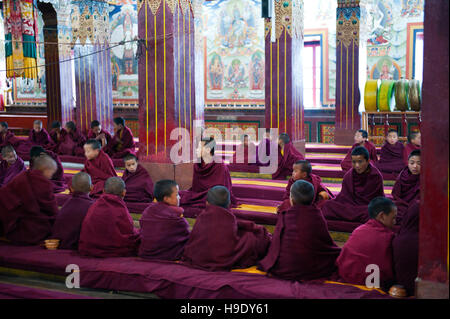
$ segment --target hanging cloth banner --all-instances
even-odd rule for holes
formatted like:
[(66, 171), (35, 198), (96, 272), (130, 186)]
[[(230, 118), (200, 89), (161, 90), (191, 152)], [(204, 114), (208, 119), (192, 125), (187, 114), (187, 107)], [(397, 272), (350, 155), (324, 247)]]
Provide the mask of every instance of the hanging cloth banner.
[(37, 31), (37, 5), (36, 0), (3, 0), (3, 10), (5, 22), (5, 49), (7, 72), (7, 78), (19, 77), (23, 77), (31, 79), (37, 79), (38, 74), (37, 65), (37, 45), (36, 41)]

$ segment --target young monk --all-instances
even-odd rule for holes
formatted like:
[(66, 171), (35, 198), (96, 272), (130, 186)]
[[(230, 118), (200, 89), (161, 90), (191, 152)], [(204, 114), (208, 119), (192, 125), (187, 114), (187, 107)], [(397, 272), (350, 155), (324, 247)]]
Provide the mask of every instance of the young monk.
[[(250, 145), (249, 138), (249, 136), (245, 134), (242, 139), (242, 143), (238, 146), (237, 145), (236, 151), (233, 155), (233, 158), (232, 163), (235, 164), (241, 164), (245, 165), (254, 164), (256, 163), (256, 147), (252, 141)], [(251, 154), (248, 153), (250, 152)]]
[(323, 214), (326, 219), (347, 221), (361, 223), (365, 223), (368, 219), (368, 205), (373, 198), (380, 196), (384, 196), (383, 179), (381, 173), (369, 161), (369, 153), (363, 146), (358, 146), (351, 152), (352, 160), (352, 164), (353, 168), (344, 175), (341, 192), (334, 199), (326, 201), (321, 207)]
[(189, 265), (208, 270), (230, 270), (233, 268), (245, 268), (253, 265), (266, 254), (270, 241), (270, 235), (264, 227), (257, 225), (250, 221), (237, 220), (234, 214), (229, 211), (230, 199), (230, 194), (227, 188), (223, 186), (214, 186), (208, 191), (207, 198), (207, 205), (205, 209), (197, 218), (192, 231), (184, 249), (182, 260)]
[(91, 176), (93, 187), (90, 193), (90, 196), (95, 198), (99, 197), (102, 193), (104, 188), (104, 183), (108, 178), (117, 176), (112, 160), (109, 157), (101, 148), (101, 145), (99, 141), (94, 139), (89, 139), (84, 146), (86, 160), (82, 171), (87, 173)]
[(124, 157), (125, 171), (122, 178), (125, 183), (127, 192), (123, 201), (128, 202), (151, 203), (153, 200), (153, 182), (146, 169), (138, 163), (138, 160), (136, 156), (132, 154), (129, 154)]
[(392, 190), (392, 195), (396, 205), (398, 209), (397, 218), (397, 224), (400, 225), (401, 221), (407, 210), (410, 203), (417, 199), (420, 200), (420, 181), (421, 161), (421, 157), (420, 150), (413, 150), (409, 155), (408, 166), (402, 170), (397, 179)]
[(60, 239), (59, 249), (64, 249), (77, 250), (82, 223), (90, 207), (95, 201), (88, 196), (92, 188), (91, 179), (87, 173), (79, 172), (73, 176), (71, 187), (70, 185), (71, 198), (64, 204), (56, 218), (55, 222), (52, 229), (52, 238)]
[(287, 211), (283, 211), (278, 218), (273, 237), (266, 257), (260, 263), (261, 269), (276, 277), (293, 280), (309, 280), (328, 277), (336, 270), (335, 263), (336, 259), (339, 255), (340, 249), (334, 242), (329, 234), (326, 222), (321, 212), (314, 204), (314, 200), (316, 192), (312, 184), (303, 180), (297, 180), (293, 184), (290, 190), (290, 196), (291, 206)]
[(95, 139), (100, 141), (102, 149), (106, 147), (106, 145), (110, 144), (112, 140), (112, 137), (109, 132), (106, 131), (102, 129), (100, 122), (96, 120), (95, 120), (91, 122), (91, 128), (88, 132), (87, 138), (90, 139)]
[(396, 280), (397, 284), (404, 286), (409, 296), (410, 295), (414, 295), (415, 289), (415, 280), (418, 274), (418, 253), (419, 231), (419, 224), (420, 200), (414, 200), (409, 207), (407, 212), (403, 219), (398, 233), (393, 240), (393, 258)]
[(408, 136), (408, 142), (405, 147), (404, 150), (403, 157), (405, 165), (409, 164), (408, 163), (409, 155), (413, 150), (420, 150), (421, 146), (421, 133), (417, 131), (412, 131)]
[(312, 169), (311, 164), (305, 160), (301, 160), (294, 163), (292, 176), (289, 180), (283, 199), (283, 203), (277, 207), (277, 212), (286, 211), (291, 207), (290, 200), (291, 187), (296, 181), (300, 180), (304, 180), (310, 183), (314, 186), (315, 193), (314, 196), (313, 203), (318, 205), (324, 201), (334, 197), (334, 195), (321, 183), (321, 179), (318, 175), (312, 174)]
[(379, 161), (373, 164), (383, 173), (395, 174), (396, 175), (405, 167), (403, 159), (404, 145), (398, 139), (398, 134), (396, 130), (393, 129), (389, 130), (384, 144), (381, 149), (380, 157)]
[(215, 145), (216, 145), (214, 140), (210, 138), (200, 141), (197, 150), (197, 156), (201, 158), (201, 163), (194, 163), (194, 170), (193, 174), (192, 185), (190, 189), (185, 191), (180, 191), (181, 200), (180, 204), (185, 210), (184, 215), (187, 217), (196, 217), (206, 206), (206, 199), (208, 191), (211, 187), (218, 185), (226, 186), (230, 193), (231, 203), (233, 206), (237, 205), (237, 200), (232, 194), (231, 190), (232, 188), (231, 176), (226, 165), (222, 163), (217, 163), (213, 161)]
[(0, 149), (5, 146), (9, 145), (13, 146), (17, 154), (23, 154), (29, 152), (29, 149), (28, 142), (24, 140), (17, 138), (14, 134), (14, 133), (8, 130), (8, 123), (6, 122), (0, 122)]
[(53, 185), (50, 180), (56, 171), (57, 167), (55, 161), (47, 155), (42, 155), (34, 160), (33, 168), (23, 172), (6, 185), (0, 189), (0, 236), (3, 236), (12, 243), (17, 244), (30, 245), (34, 245), (39, 243), (50, 235), (52, 226), (55, 218), (58, 212), (58, 206), (53, 191)]
[(346, 282), (354, 284), (365, 285), (367, 276), (373, 271), (366, 272), (367, 265), (377, 265), (379, 269), (380, 288), (388, 288), (394, 282), (392, 241), (394, 237), (392, 229), (395, 223), (396, 207), (394, 203), (389, 199), (384, 197), (376, 197), (370, 203), (368, 208), (370, 219), (363, 225), (354, 230), (344, 246), (336, 262), (338, 269), (339, 276)]
[(183, 216), (183, 210), (179, 205), (178, 185), (173, 180), (160, 180), (155, 184), (154, 191), (157, 203), (152, 203), (145, 209), (140, 220), (140, 224), (141, 242), (138, 255), (143, 258), (166, 260), (178, 260), (182, 255), (186, 243), (189, 237), (189, 224)]
[(289, 135), (285, 133), (279, 134), (278, 145), (279, 145), (278, 150), (278, 167), (276, 172), (272, 175), (272, 179), (286, 179), (286, 177), (292, 175), (292, 167), (295, 162), (300, 160), (304, 160), (304, 156), (298, 151), (295, 148), (290, 140)]
[(52, 142), (50, 137), (48, 133), (44, 127), (43, 129), (43, 125), (41, 120), (35, 120), (33, 124), (33, 128), (30, 132), (28, 140), (31, 144), (32, 145), (38, 145), (44, 147), (51, 146)]
[(128, 154), (135, 154), (135, 144), (133, 135), (131, 131), (125, 124), (125, 120), (121, 117), (116, 117), (118, 118), (114, 118), (114, 135), (112, 139), (111, 143), (107, 144), (105, 151), (111, 158), (122, 158)]
[(42, 155), (48, 155), (54, 160), (57, 165), (57, 169), (54, 175), (51, 180), (54, 186), (54, 193), (59, 193), (64, 191), (68, 188), (64, 177), (64, 170), (61, 162), (59, 158), (56, 154), (49, 150), (45, 150), (40, 146), (33, 146), (30, 151), (30, 168), (32, 168), (34, 164), (34, 160), (38, 157)]
[(26, 170), (25, 164), (22, 159), (18, 157), (14, 149), (11, 145), (7, 145), (9, 146), (4, 146), (1, 150), (0, 173), (0, 187), (1, 187), (7, 184), (22, 172)]
[(49, 133), (49, 135), (54, 145), (55, 146), (50, 149), (53, 151), (59, 154), (58, 150), (59, 146), (64, 139), (67, 134), (67, 133), (66, 129), (64, 129), (59, 121), (54, 121), (52, 124), (51, 129)]
[(364, 130), (360, 129), (361, 130), (356, 131), (354, 138), (355, 143), (349, 151), (344, 159), (341, 163), (341, 167), (343, 171), (347, 171), (351, 169), (352, 169), (352, 156), (351, 154), (354, 149), (359, 146), (363, 146), (364, 147), (368, 150), (369, 154), (369, 159), (374, 163), (378, 161), (375, 145), (369, 141), (368, 140), (368, 132)]
[(119, 177), (112, 177), (107, 179), (105, 183), (104, 194), (91, 205), (84, 219), (82, 224), (78, 249), (79, 253), (83, 255), (98, 257), (118, 257), (135, 256), (139, 245), (139, 234), (138, 230), (134, 228), (132, 219), (123, 199), (126, 193), (125, 184)]
[(60, 155), (83, 156), (84, 152), (83, 147), (86, 141), (85, 137), (78, 131), (74, 122), (70, 121), (66, 123), (65, 128), (66, 133), (61, 142), (59, 143), (57, 151)]

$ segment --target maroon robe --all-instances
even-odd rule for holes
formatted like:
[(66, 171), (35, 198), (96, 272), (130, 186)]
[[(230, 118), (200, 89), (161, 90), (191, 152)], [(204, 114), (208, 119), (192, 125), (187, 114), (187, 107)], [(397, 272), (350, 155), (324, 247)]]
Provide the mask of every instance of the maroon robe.
[(17, 161), (16, 159), (15, 163), (10, 166), (8, 164), (5, 160), (0, 161), (0, 187), (4, 186), (7, 184), (22, 172), (26, 170), (25, 164), (24, 163), (22, 159), (18, 156), (17, 157)]
[(91, 205), (84, 219), (82, 224), (78, 248), (79, 253), (82, 255), (100, 257), (123, 257), (136, 255), (137, 250), (139, 243), (139, 232), (133, 227), (133, 220), (123, 200), (119, 196), (110, 194), (104, 194)]
[(259, 158), (259, 147), (262, 147), (262, 143), (265, 143), (265, 152), (266, 156), (270, 156), (270, 146), (271, 140), (268, 138), (264, 138), (260, 143), (260, 144), (256, 146), (256, 151), (257, 165), (262, 166), (269, 166), (269, 162), (264, 164), (262, 163), (261, 162)]
[(385, 142), (381, 149), (379, 161), (374, 164), (382, 173), (391, 173), (398, 174), (405, 166), (403, 159), (404, 145), (400, 141), (393, 145), (387, 142)]
[(419, 233), (419, 220), (420, 202), (416, 200), (411, 203), (411, 204), (401, 224), (400, 230), (393, 240), (393, 256), (395, 275), (397, 283), (404, 286), (408, 293), (408, 295), (414, 295), (415, 287), (415, 280), (418, 274), (418, 255)]
[(83, 147), (86, 142), (86, 138), (80, 133), (78, 131), (74, 132), (67, 132), (63, 135), (61, 135), (60, 141), (55, 149), (58, 154), (62, 155), (77, 156), (81, 157), (84, 156), (84, 151)]
[(293, 164), (300, 160), (304, 160), (304, 156), (297, 150), (291, 142), (284, 145), (283, 156), (281, 153), (281, 149), (282, 148), (278, 147), (278, 167), (276, 172), (272, 175), (272, 179), (286, 179), (286, 177), (292, 175), (293, 169)]
[(286, 279), (297, 280), (310, 280), (328, 277), (336, 270), (335, 263), (336, 259), (339, 255), (340, 249), (333, 241), (328, 231), (327, 224), (320, 210), (314, 205), (307, 206), (301, 205), (296, 205), (279, 215), (267, 256), (260, 263), (261, 269), (275, 276)]
[(398, 210), (396, 218), (396, 222), (399, 226), (407, 210), (409, 205), (415, 200), (420, 200), (420, 175), (413, 175), (407, 166), (398, 176), (391, 193)]
[(181, 201), (180, 199), (180, 204), (185, 210), (184, 216), (189, 217), (194, 217), (200, 213), (206, 206), (206, 200), (209, 189), (219, 185), (224, 186), (228, 189), (230, 193), (231, 207), (236, 207), (238, 203), (237, 199), (232, 195), (232, 183), (228, 168), (225, 164), (212, 162), (206, 165), (202, 160), (202, 163), (196, 163), (195, 162), (191, 189), (184, 191), (180, 191)]
[(53, 144), (52, 140), (51, 140), (50, 136), (45, 128), (42, 128), (40, 132), (38, 133), (33, 129), (30, 131), (28, 141), (33, 145), (31, 146), (39, 145), (45, 148)]
[[(49, 150), (46, 150), (45, 153), (49, 156), (56, 162), (57, 168), (56, 172), (55, 172), (50, 181), (53, 183), (54, 187), (53, 193), (57, 193), (63, 192), (67, 189), (67, 185), (66, 182), (64, 178), (64, 169), (60, 160), (58, 156), (53, 152)], [(30, 167), (32, 167), (34, 162), (30, 161)]]
[(117, 158), (121, 159), (128, 154), (135, 154), (135, 145), (134, 138), (132, 132), (129, 128), (125, 126), (122, 130), (118, 131), (113, 137), (111, 143), (108, 143), (104, 151), (113, 158)]
[(66, 201), (56, 218), (55, 222), (52, 229), (52, 238), (60, 239), (59, 249), (64, 249), (77, 250), (82, 223), (86, 215), (89, 208), (94, 202), (89, 196), (88, 194), (79, 192), (74, 192), (69, 200)]
[(112, 161), (107, 154), (100, 150), (99, 155), (94, 159), (85, 161), (85, 165), (82, 171), (87, 173), (90, 175), (93, 187), (93, 189), (90, 193), (91, 197), (99, 197), (103, 192), (104, 184), (108, 178), (117, 176), (114, 166)]
[(341, 192), (333, 199), (325, 201), (321, 207), (323, 215), (327, 219), (364, 223), (369, 219), (368, 205), (373, 198), (380, 196), (384, 196), (383, 178), (378, 169), (371, 164), (369, 164), (370, 169), (368, 173), (359, 174), (353, 169), (349, 171), (344, 175)]
[(8, 130), (9, 131), (3, 132), (5, 133), (0, 134), (0, 149), (5, 146), (10, 145), (14, 147), (15, 149), (21, 144), (25, 143), (25, 140), (20, 139), (16, 137), (14, 133)]
[[(343, 171), (347, 171), (352, 169), (352, 159), (351, 154), (354, 149), (358, 146), (361, 146), (357, 143), (355, 143), (346, 155), (346, 156), (341, 162), (341, 167)], [(368, 141), (365, 141), (364, 146), (368, 151), (369, 153), (369, 159), (372, 163), (376, 163), (378, 161), (376, 147), (374, 144)]]
[(408, 158), (411, 152), (415, 150), (420, 150), (420, 146), (417, 146), (411, 143), (407, 143), (404, 148), (403, 156), (404, 164), (407, 165), (408, 165)]
[[(321, 179), (318, 175), (310, 174), (310, 176), (303, 180), (311, 183), (313, 185), (315, 192), (313, 203), (318, 205), (322, 200), (320, 196), (319, 198), (319, 193), (325, 191), (329, 195), (329, 199), (335, 198), (331, 191), (327, 188), (321, 183)], [(291, 207), (290, 200), (290, 190), (295, 181), (292, 176), (288, 182), (283, 198), (283, 201), (280, 208), (280, 211), (287, 211)]]
[(140, 227), (141, 241), (138, 256), (149, 259), (172, 260), (178, 260), (182, 255), (185, 245), (189, 238), (189, 224), (183, 216), (182, 218), (183, 210), (181, 207), (170, 206), (162, 202), (151, 203), (144, 211), (140, 220)]
[[(104, 134), (105, 136), (106, 141), (107, 145), (111, 143), (112, 139), (112, 137), (110, 133), (102, 129), (99, 134), (96, 134), (91, 128), (88, 132), (87, 137), (87, 139), (96, 139), (100, 134)], [(104, 145), (102, 145), (102, 148), (107, 147)]]
[(61, 143), (64, 139), (65, 137), (68, 133), (66, 129), (65, 128), (61, 128), (60, 135), (59, 139), (56, 131), (51, 131), (49, 134), (50, 137), (53, 144), (51, 150), (57, 153), (58, 153), (58, 148)]
[(28, 245), (32, 245), (37, 244), (48, 237), (51, 233), (51, 229), (55, 218), (58, 212), (58, 208), (55, 196), (53, 192), (53, 184), (38, 170), (29, 170), (21, 173), (7, 185), (0, 189), (0, 229), (0, 236), (4, 236), (13, 243)]
[(388, 287), (392, 284), (394, 279), (392, 242), (394, 234), (391, 230), (375, 219), (370, 219), (369, 221), (355, 229), (343, 247), (339, 256), (336, 261), (338, 268), (339, 276), (346, 282), (354, 284), (365, 285), (366, 278), (372, 272), (366, 272), (366, 267), (371, 264), (378, 265), (380, 272), (380, 283), (381, 287)]
[(196, 220), (188, 241), (185, 246), (182, 260), (186, 263), (196, 267), (208, 270), (230, 270), (233, 268), (246, 268), (253, 265), (265, 255), (269, 246), (271, 236), (263, 226), (257, 225), (250, 221), (237, 220), (234, 214), (228, 210), (214, 205), (208, 205), (205, 210), (200, 213)]
[(126, 169), (122, 177), (122, 178), (125, 183), (126, 187), (126, 194), (124, 200), (126, 202), (137, 202), (144, 203), (146, 202), (151, 203), (153, 200), (153, 184), (152, 180), (147, 171), (144, 167), (139, 164), (138, 165), (135, 173), (130, 173)]

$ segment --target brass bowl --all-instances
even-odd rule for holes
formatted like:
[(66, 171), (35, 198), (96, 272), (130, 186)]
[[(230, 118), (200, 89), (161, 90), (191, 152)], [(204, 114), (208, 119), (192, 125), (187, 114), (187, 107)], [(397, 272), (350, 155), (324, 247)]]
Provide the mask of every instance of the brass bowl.
[(403, 286), (399, 285), (395, 285), (391, 287), (389, 291), (389, 295), (390, 295), (397, 298), (402, 298), (407, 297), (406, 289)]
[(49, 250), (56, 250), (58, 248), (60, 240), (58, 239), (47, 239), (49, 240), (45, 240), (45, 247)]

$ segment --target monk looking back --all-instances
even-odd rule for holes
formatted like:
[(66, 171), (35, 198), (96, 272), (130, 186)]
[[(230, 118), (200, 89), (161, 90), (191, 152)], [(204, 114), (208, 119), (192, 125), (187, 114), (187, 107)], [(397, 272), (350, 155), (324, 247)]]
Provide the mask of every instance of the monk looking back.
[(293, 164), (300, 160), (304, 160), (304, 156), (296, 149), (290, 140), (288, 133), (281, 133), (278, 139), (278, 167), (276, 172), (272, 175), (272, 179), (286, 179), (286, 177), (292, 175)]
[(360, 130), (356, 131), (354, 137), (354, 141), (355, 143), (346, 155), (343, 161), (341, 161), (341, 166), (342, 170), (346, 172), (352, 168), (352, 152), (356, 147), (361, 146), (365, 147), (369, 153), (369, 158), (372, 163), (374, 163), (378, 161), (375, 145), (368, 140), (368, 132), (364, 130), (360, 129)]
[(22, 172), (26, 170), (25, 165), (22, 159), (18, 157), (14, 149), (11, 145), (7, 145), (1, 149), (0, 172), (0, 187), (1, 187), (7, 184)]

